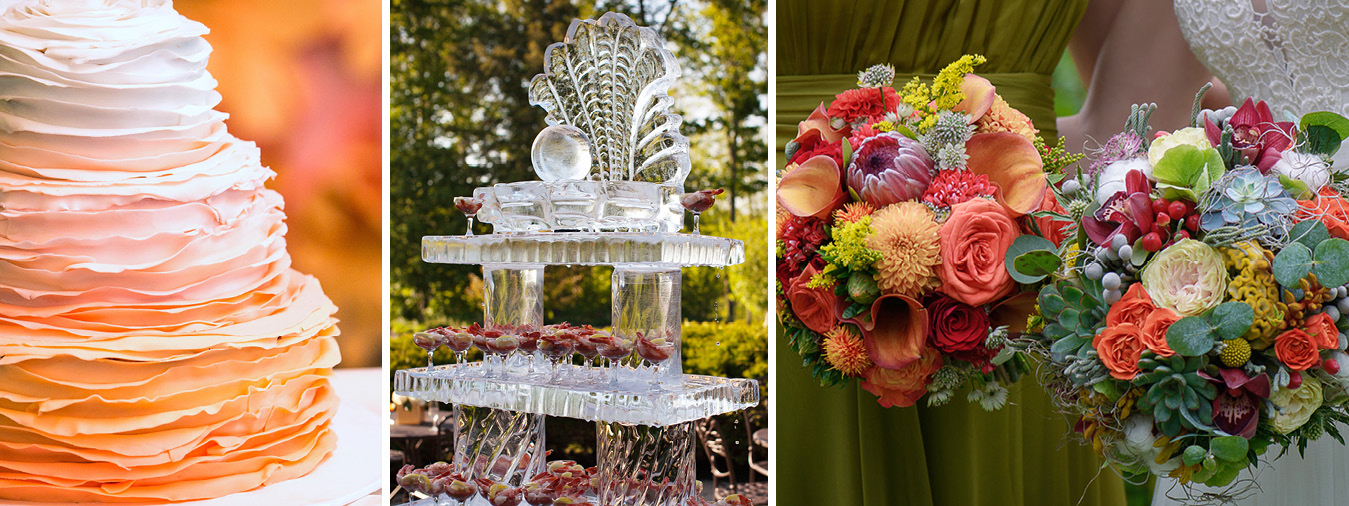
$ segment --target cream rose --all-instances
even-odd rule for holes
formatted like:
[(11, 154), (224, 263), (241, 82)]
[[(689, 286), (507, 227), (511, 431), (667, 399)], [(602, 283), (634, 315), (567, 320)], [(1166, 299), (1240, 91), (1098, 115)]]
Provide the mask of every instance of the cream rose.
[(1315, 376), (1304, 373), (1302, 385), (1296, 389), (1282, 388), (1270, 395), (1270, 401), (1278, 408), (1278, 412), (1271, 422), (1276, 431), (1283, 434), (1288, 434), (1300, 427), (1308, 421), (1313, 413), (1322, 405), (1323, 399), (1322, 385)]
[(1203, 128), (1189, 127), (1177, 130), (1168, 135), (1157, 138), (1152, 143), (1147, 154), (1147, 158), (1150, 164), (1155, 166), (1169, 149), (1182, 145), (1188, 145), (1193, 146), (1201, 150), (1213, 147)]
[(1221, 254), (1203, 242), (1191, 239), (1186, 239), (1177, 242), (1157, 253), (1142, 274), (1142, 281), (1147, 292), (1156, 306), (1173, 310), (1181, 316), (1192, 316), (1200, 314), (1220, 304), (1226, 295), (1228, 276)]

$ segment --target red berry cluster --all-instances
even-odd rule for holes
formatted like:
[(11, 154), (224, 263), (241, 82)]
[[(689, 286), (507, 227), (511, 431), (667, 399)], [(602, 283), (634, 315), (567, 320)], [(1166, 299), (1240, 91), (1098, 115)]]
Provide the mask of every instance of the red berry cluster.
[(1150, 252), (1156, 252), (1161, 250), (1177, 241), (1194, 237), (1198, 231), (1200, 217), (1196, 209), (1196, 205), (1190, 201), (1179, 199), (1171, 202), (1163, 197), (1152, 200), (1151, 209), (1155, 216), (1152, 229), (1142, 236), (1139, 243), (1141, 247)]

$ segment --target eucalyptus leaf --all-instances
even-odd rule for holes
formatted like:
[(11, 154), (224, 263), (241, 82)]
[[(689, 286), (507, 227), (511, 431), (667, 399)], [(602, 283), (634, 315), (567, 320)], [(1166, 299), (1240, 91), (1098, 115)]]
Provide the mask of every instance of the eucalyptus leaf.
[[(1033, 235), (1022, 235), (1017, 237), (1009, 247), (1004, 258), (1005, 266), (1011, 277), (1019, 283), (1028, 284), (1037, 282), (1055, 271), (1062, 262), (1058, 257), (1056, 247), (1052, 241)], [(1038, 266), (1048, 265), (1050, 261), (1045, 254), (1034, 255), (1025, 260), (1020, 260), (1024, 255), (1033, 252), (1044, 252), (1054, 257), (1058, 264), (1054, 266), (1046, 272), (1040, 273)], [(1018, 260), (1022, 262), (1026, 270), (1019, 269), (1017, 265)]]
[(1254, 311), (1247, 303), (1238, 301), (1230, 301), (1218, 305), (1211, 313), (1210, 320), (1219, 337), (1224, 340), (1235, 339), (1246, 333), (1254, 322)]
[(1319, 125), (1328, 127), (1336, 132), (1341, 139), (1349, 139), (1349, 119), (1334, 112), (1321, 111), (1309, 113), (1303, 116), (1299, 122), (1298, 130), (1304, 131), (1313, 126)]
[(1009, 272), (1014, 280), (1020, 283), (1027, 284), (1038, 282), (1054, 272), (1063, 264), (1056, 251), (1037, 250), (1024, 253), (1016, 257), (1012, 263), (1013, 267)]
[(1311, 272), (1313, 265), (1312, 250), (1300, 243), (1289, 243), (1275, 256), (1272, 267), (1273, 275), (1278, 283), (1286, 287), (1296, 287), (1301, 279)]
[(1349, 241), (1338, 238), (1329, 238), (1316, 246), (1314, 255), (1315, 263), (1313, 270), (1320, 284), (1327, 287), (1337, 287), (1349, 283)]
[(1326, 226), (1322, 221), (1315, 219), (1309, 219), (1298, 222), (1293, 226), (1288, 235), (1291, 240), (1298, 242), (1310, 249), (1314, 249), (1322, 242), (1331, 237)]
[(1202, 318), (1193, 316), (1183, 318), (1172, 324), (1165, 334), (1168, 346), (1179, 355), (1188, 356), (1197, 356), (1205, 354), (1212, 349), (1215, 343), (1213, 332), (1214, 328)]

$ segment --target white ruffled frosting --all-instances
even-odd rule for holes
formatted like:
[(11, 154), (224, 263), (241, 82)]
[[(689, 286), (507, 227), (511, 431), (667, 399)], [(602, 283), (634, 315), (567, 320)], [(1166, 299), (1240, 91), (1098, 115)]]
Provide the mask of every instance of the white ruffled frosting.
[(206, 65), (211, 49), (202, 37), (208, 28), (177, 14), (169, 0), (0, 0), (0, 289), (0, 499), (55, 501), (176, 501), (214, 497), (306, 474), (332, 451), (335, 441), (328, 424), (337, 400), (327, 379), (338, 360), (334, 307), (313, 278), (290, 270), (282, 197), (263, 186), (275, 173), (261, 165), (257, 146), (228, 134), (225, 114), (214, 110), (220, 99)]

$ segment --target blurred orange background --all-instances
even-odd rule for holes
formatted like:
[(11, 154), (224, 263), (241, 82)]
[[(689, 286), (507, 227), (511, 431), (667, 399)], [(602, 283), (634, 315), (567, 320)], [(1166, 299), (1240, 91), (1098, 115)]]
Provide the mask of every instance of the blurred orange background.
[(339, 307), (343, 367), (380, 366), (382, 326), (381, 232), (382, 2), (378, 0), (177, 0), (174, 5), (182, 14), (211, 28), (207, 40), (215, 47), (208, 68), (217, 80), (224, 100), (218, 108), (231, 115), (226, 125), (235, 136), (259, 144), (263, 163), (279, 173), (271, 186), (285, 196), (288, 228), (287, 238), (295, 269), (319, 277), (325, 291)]

